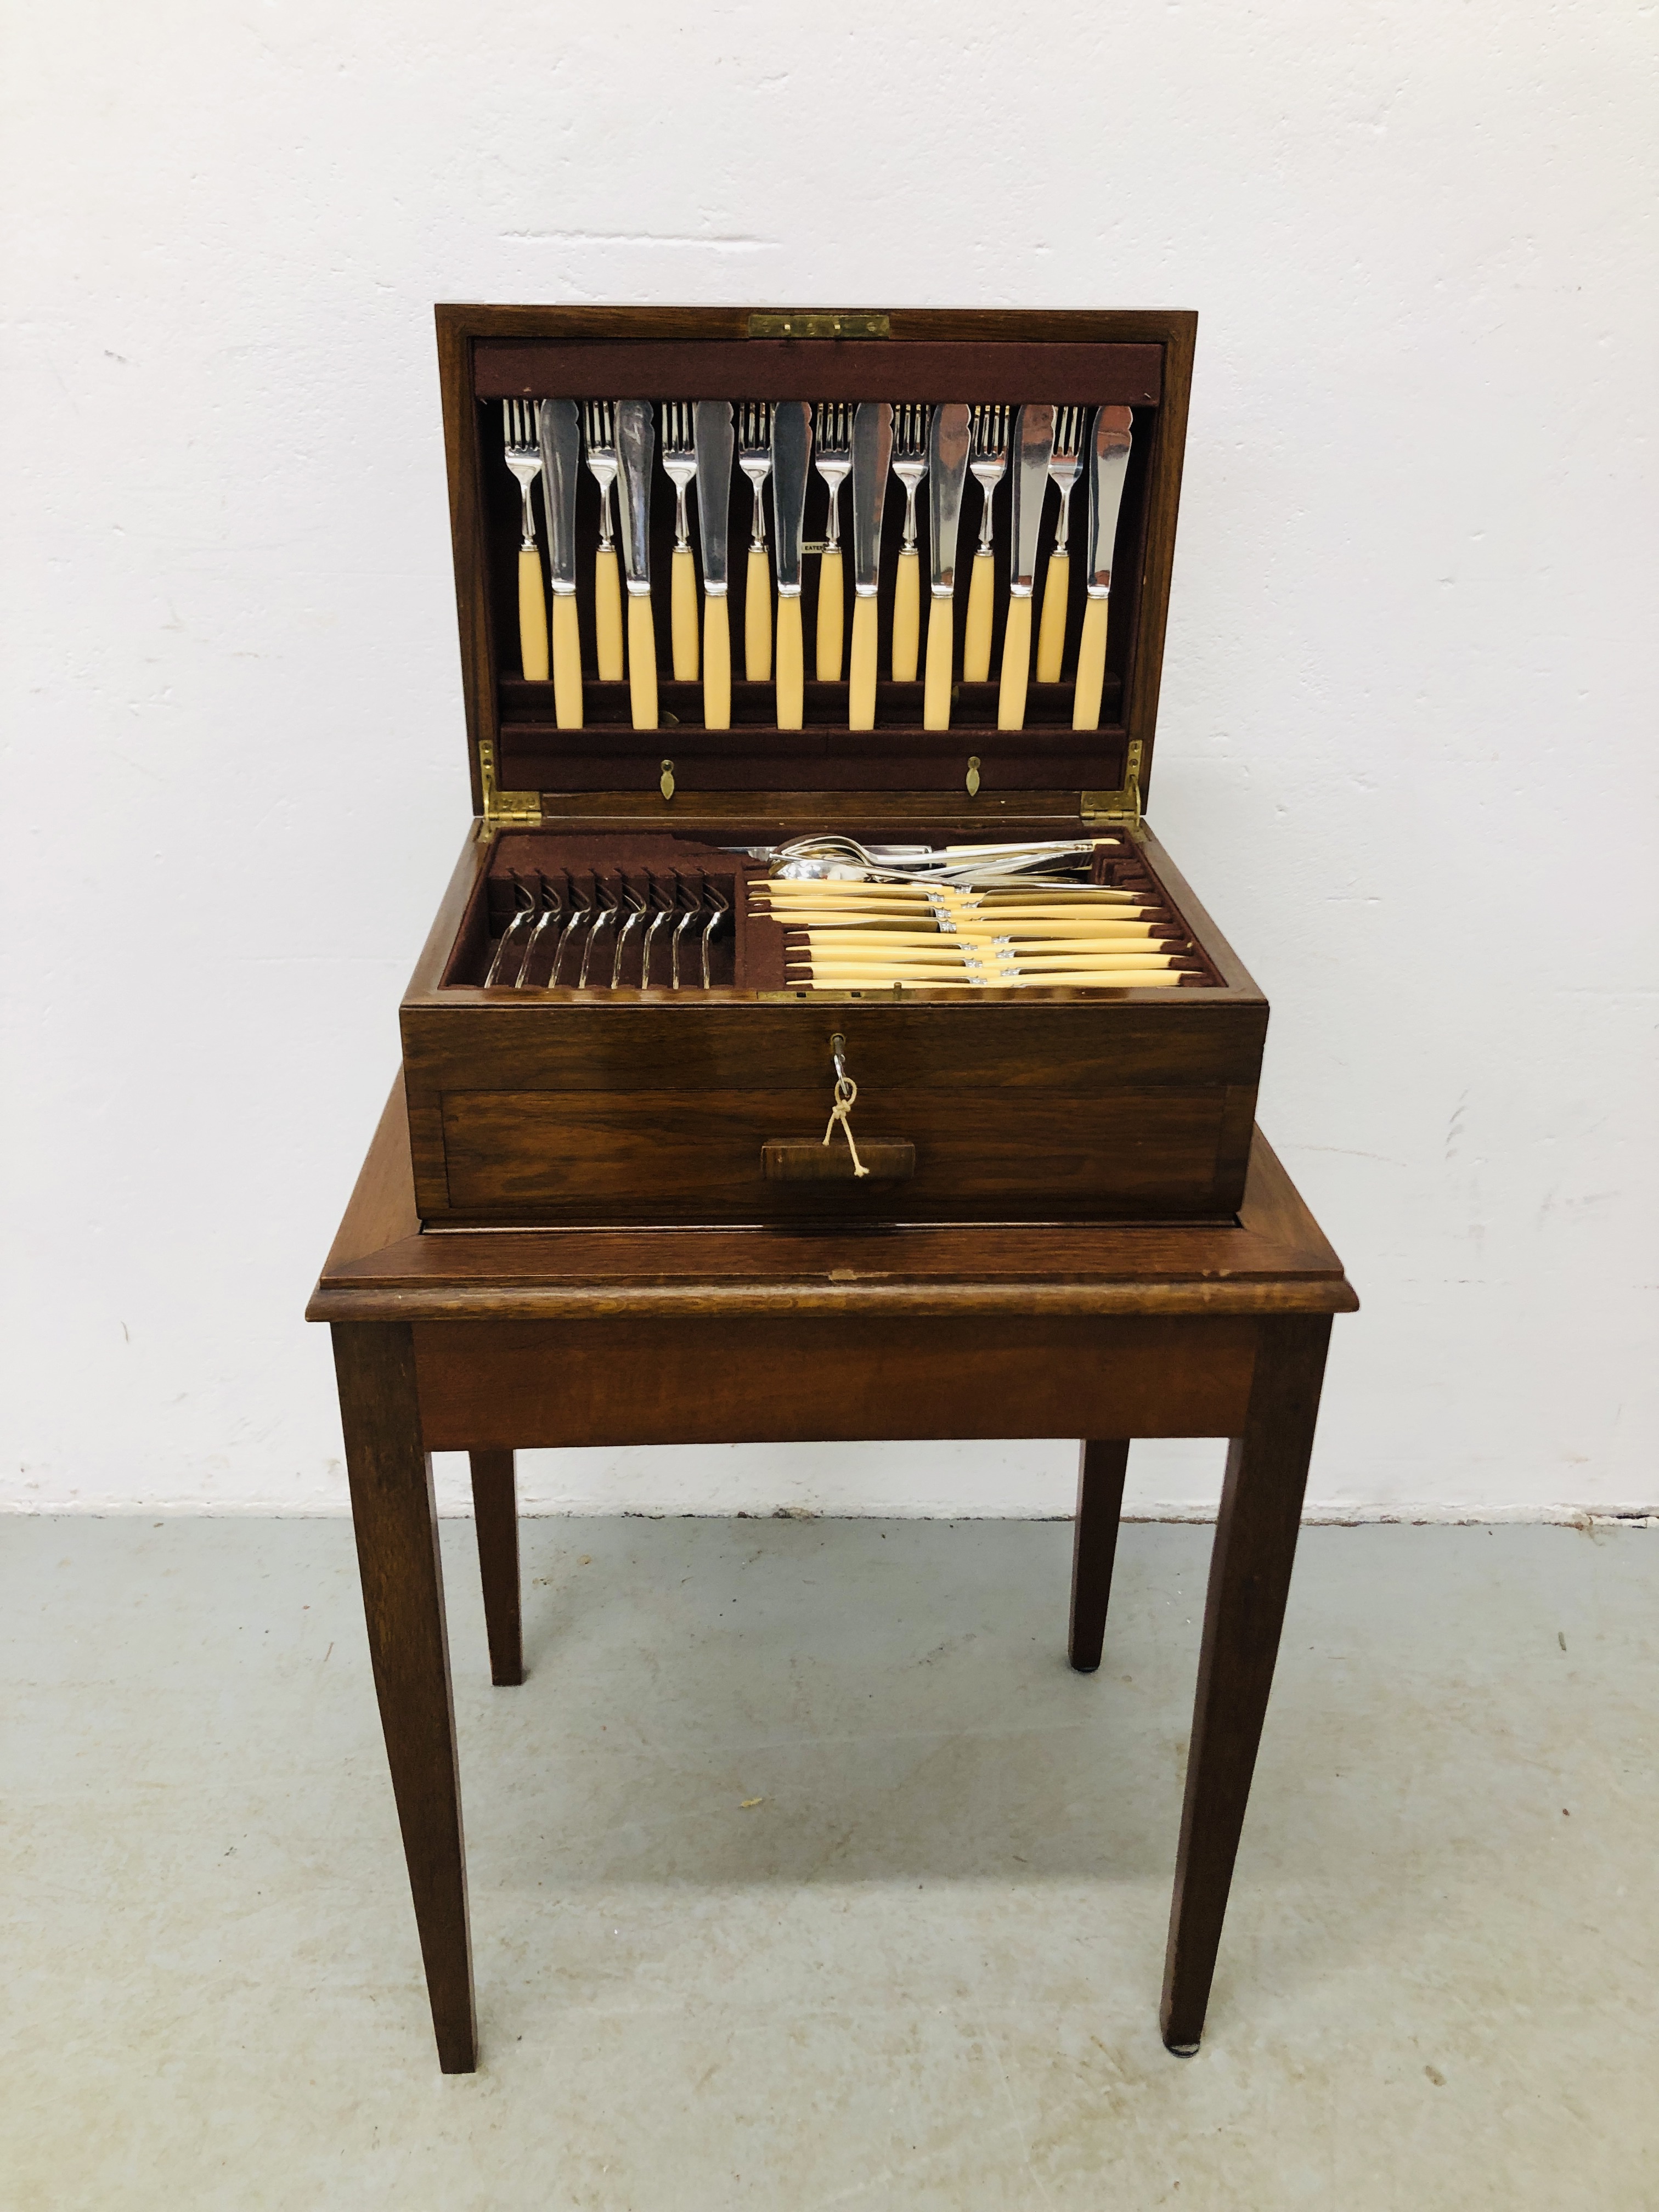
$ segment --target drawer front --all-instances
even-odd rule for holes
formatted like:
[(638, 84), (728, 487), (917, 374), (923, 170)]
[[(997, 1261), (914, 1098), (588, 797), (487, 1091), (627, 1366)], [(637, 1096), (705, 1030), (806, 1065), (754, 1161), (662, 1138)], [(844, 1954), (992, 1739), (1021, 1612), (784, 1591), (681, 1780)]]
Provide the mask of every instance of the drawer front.
[(750, 1222), (834, 1218), (906, 1220), (1196, 1215), (1213, 1212), (1223, 1135), (1237, 1117), (1224, 1086), (1125, 1088), (1079, 1095), (1025, 1090), (887, 1089), (854, 1113), (854, 1132), (914, 1144), (915, 1175), (900, 1183), (775, 1182), (763, 1175), (762, 1151), (768, 1139), (823, 1133), (828, 1086), (812, 1088), (617, 1094), (605, 1091), (463, 1090), (443, 1093), (438, 1118), (451, 1215), (474, 1219)]

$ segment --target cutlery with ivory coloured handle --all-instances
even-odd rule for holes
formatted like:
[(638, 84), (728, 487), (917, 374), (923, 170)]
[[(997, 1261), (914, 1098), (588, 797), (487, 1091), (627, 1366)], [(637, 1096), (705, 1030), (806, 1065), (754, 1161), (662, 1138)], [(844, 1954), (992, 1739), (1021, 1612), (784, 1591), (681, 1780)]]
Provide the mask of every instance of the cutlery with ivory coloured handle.
[(582, 679), (576, 592), (575, 507), (580, 459), (580, 426), (575, 402), (564, 398), (541, 400), (537, 412), (544, 502), (548, 517), (550, 576), (551, 587), (551, 665), (556, 725), (562, 729), (581, 728), (583, 715)]
[(521, 399), (506, 399), (502, 401), (505, 463), (519, 484), (522, 504), (522, 532), (518, 566), (518, 599), (522, 673), (527, 681), (545, 681), (548, 675), (548, 631), (546, 603), (536, 537), (532, 489), (541, 472), (542, 462), (534, 427), (532, 402)]
[(731, 667), (728, 553), (731, 479), (735, 444), (731, 403), (724, 401), (698, 401), (694, 407), (694, 442), (698, 485), (698, 522), (702, 556), (704, 604), (703, 666), (704, 725), (709, 729), (726, 729), (731, 724)]
[(1092, 730), (1099, 727), (1107, 643), (1109, 601), (1115, 538), (1132, 444), (1132, 410), (1127, 406), (1103, 406), (1097, 410), (1085, 461), (1089, 477), (1086, 599), (1074, 694), (1073, 730)]
[(1055, 410), (1052, 405), (1027, 404), (1018, 410), (1013, 440), (1012, 513), (1010, 533), (1010, 596), (1005, 626), (999, 699), (998, 727), (1006, 732), (1023, 729), (1031, 658), (1031, 621), (1036, 547), (1054, 442)]
[(659, 727), (656, 647), (650, 592), (649, 538), (651, 482), (655, 444), (655, 428), (651, 402), (635, 399), (616, 402), (616, 434), (621, 475), (620, 511), (628, 593), (628, 653), (633, 726), (636, 730)]
[(892, 408), (890, 403), (861, 403), (854, 411), (852, 436), (853, 532), (855, 599), (849, 668), (848, 728), (855, 731), (873, 729), (877, 681), (878, 609), (881, 521), (892, 447)]

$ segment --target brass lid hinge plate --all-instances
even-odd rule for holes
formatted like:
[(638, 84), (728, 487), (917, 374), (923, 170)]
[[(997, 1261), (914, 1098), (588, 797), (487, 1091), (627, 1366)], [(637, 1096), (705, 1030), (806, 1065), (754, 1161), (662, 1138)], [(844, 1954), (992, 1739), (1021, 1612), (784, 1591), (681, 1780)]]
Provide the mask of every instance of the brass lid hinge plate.
[(514, 826), (538, 826), (544, 816), (539, 792), (505, 791), (498, 787), (495, 742), (488, 738), (479, 740), (479, 754), (483, 813), (479, 836), (489, 836), (501, 828)]
[(1085, 790), (1080, 795), (1080, 811), (1083, 821), (1089, 825), (1115, 824), (1139, 832), (1143, 822), (1140, 787), (1143, 741), (1138, 738), (1128, 742), (1126, 756), (1124, 787), (1118, 790)]

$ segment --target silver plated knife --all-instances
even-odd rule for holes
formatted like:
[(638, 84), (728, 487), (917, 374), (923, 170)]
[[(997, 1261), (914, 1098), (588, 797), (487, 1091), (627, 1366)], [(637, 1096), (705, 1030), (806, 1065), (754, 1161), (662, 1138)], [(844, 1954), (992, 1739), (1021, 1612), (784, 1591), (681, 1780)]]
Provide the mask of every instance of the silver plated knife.
[(1085, 464), (1088, 477), (1087, 592), (1074, 696), (1073, 729), (1091, 730), (1099, 726), (1108, 631), (1108, 613), (1115, 542), (1132, 444), (1133, 412), (1129, 406), (1101, 406), (1096, 412)]
[(804, 721), (804, 653), (801, 600), (804, 517), (811, 443), (811, 407), (804, 401), (779, 401), (773, 406), (771, 434), (775, 564), (778, 601), (775, 667), (777, 727), (799, 729)]
[(542, 489), (548, 520), (552, 609), (551, 657), (556, 723), (562, 729), (582, 726), (580, 651), (576, 598), (575, 500), (580, 463), (580, 425), (576, 403), (569, 399), (544, 399), (539, 402), (538, 431), (542, 465)]
[(621, 481), (620, 513), (629, 601), (629, 665), (634, 726), (638, 730), (658, 727), (656, 645), (650, 598), (649, 540), (650, 493), (655, 446), (654, 420), (651, 402), (634, 399), (617, 402), (616, 430)]
[(694, 407), (694, 444), (698, 483), (697, 514), (702, 560), (704, 602), (703, 668), (704, 724), (708, 728), (729, 728), (731, 712), (731, 663), (728, 596), (730, 489), (734, 455), (734, 431), (730, 402), (698, 401)]
[(1023, 729), (1030, 666), (1033, 592), (1037, 544), (1054, 444), (1055, 409), (1051, 405), (1026, 404), (1018, 410), (1013, 441), (1009, 603), (1005, 625), (997, 724), (1001, 730)]
[(892, 410), (890, 403), (862, 403), (855, 409), (852, 434), (853, 526), (855, 600), (849, 667), (849, 729), (867, 730), (874, 726), (877, 672), (878, 600), (882, 514), (891, 458)]
[(966, 404), (951, 403), (933, 408), (929, 439), (928, 495), (931, 586), (925, 677), (924, 728), (940, 731), (949, 726), (954, 645), (954, 599), (957, 535), (971, 441), (971, 410)]

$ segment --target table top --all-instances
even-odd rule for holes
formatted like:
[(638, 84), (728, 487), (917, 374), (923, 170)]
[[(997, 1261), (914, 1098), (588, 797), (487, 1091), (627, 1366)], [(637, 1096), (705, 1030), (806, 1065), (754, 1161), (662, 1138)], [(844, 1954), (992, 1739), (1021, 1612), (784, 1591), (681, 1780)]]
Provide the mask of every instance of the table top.
[(1358, 1309), (1340, 1262), (1259, 1130), (1255, 1132), (1243, 1206), (1237, 1223), (915, 1226), (828, 1232), (756, 1227), (422, 1231), (415, 1206), (402, 1078), (398, 1079), (306, 1315), (318, 1322), (645, 1318), (681, 1314), (1171, 1314), (1340, 1313)]

